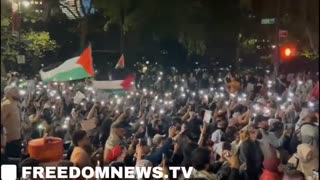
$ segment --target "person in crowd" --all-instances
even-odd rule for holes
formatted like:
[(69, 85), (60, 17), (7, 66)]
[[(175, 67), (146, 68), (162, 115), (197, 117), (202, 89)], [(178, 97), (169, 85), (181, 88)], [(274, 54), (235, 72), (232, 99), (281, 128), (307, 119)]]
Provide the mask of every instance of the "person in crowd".
[(280, 160), (276, 158), (270, 158), (272, 159), (267, 159), (263, 161), (263, 172), (261, 176), (260, 175), (260, 180), (282, 180), (283, 173), (283, 169)]
[(126, 132), (124, 128), (124, 121), (127, 116), (127, 114), (123, 113), (112, 123), (111, 127), (110, 134), (105, 144), (104, 151), (104, 159), (106, 159), (108, 155), (109, 151), (111, 151), (114, 147), (118, 145), (123, 145), (124, 147), (125, 143), (123, 142), (123, 138)]
[(12, 85), (8, 85), (4, 90), (5, 99), (2, 101), (1, 106), (1, 125), (5, 128), (7, 133), (6, 140), (6, 155), (9, 157), (19, 158), (21, 153), (21, 120), (22, 122), (21, 115), (21, 111), (19, 103), (20, 99), (19, 91), (17, 87)]
[(261, 143), (257, 140), (258, 132), (259, 134), (259, 129), (253, 125), (248, 125), (246, 130), (249, 138), (240, 144), (239, 150), (240, 150), (239, 158), (243, 171), (246, 175), (248, 177), (249, 177), (253, 179), (258, 179), (262, 172), (263, 154), (261, 148)]
[(183, 160), (181, 164), (182, 166), (187, 167), (191, 167), (191, 158), (190, 154), (196, 149), (197, 149), (199, 145), (195, 143), (191, 142), (190, 142), (186, 144), (183, 149)]
[[(40, 162), (38, 160), (30, 158), (27, 158), (23, 160), (20, 164), (21, 170), (22, 168), (23, 167), (35, 167), (40, 166)], [(33, 172), (31, 172), (31, 174), (25, 179), (27, 180), (31, 180), (33, 179), (38, 180), (42, 179), (39, 177), (35, 178), (31, 178), (33, 177)], [(23, 172), (17, 172), (20, 174)]]
[(306, 180), (306, 178), (303, 172), (296, 170), (292, 170), (290, 171), (289, 171), (285, 173), (283, 179), (281, 180)]
[(127, 149), (124, 147), (122, 147), (118, 145), (114, 147), (113, 148), (108, 154), (108, 155), (104, 161), (105, 162), (108, 164), (109, 164), (116, 161), (119, 162), (124, 162), (124, 160), (127, 154)]
[(210, 163), (210, 159), (211, 159), (210, 155), (210, 151), (208, 149), (201, 147), (198, 148), (192, 152), (191, 157), (192, 166), (194, 169), (194, 171), (192, 173), (192, 178), (197, 179), (216, 180), (219, 178), (214, 174), (210, 172), (207, 171), (209, 167)]
[(167, 158), (172, 156), (172, 152), (169, 151), (172, 150), (173, 144), (173, 139), (176, 135), (177, 131), (175, 127), (170, 127), (169, 130), (168, 134), (168, 138), (166, 140), (164, 144), (155, 151), (148, 155), (145, 159), (150, 161), (151, 162), (155, 165), (161, 164), (162, 158), (163, 153)]
[(241, 87), (240, 82), (237, 81), (235, 77), (233, 77), (230, 73), (230, 75), (226, 77), (230, 78), (230, 81), (227, 85), (228, 89), (231, 94), (237, 94), (240, 88)]
[(88, 146), (90, 146), (90, 142), (86, 132), (82, 130), (81, 130), (74, 132), (72, 139), (73, 145), (75, 146), (72, 153), (70, 160), (74, 165), (79, 167), (82, 168), (88, 166), (93, 166), (92, 161), (91, 163), (91, 158), (87, 151), (86, 151)]
[(229, 175), (231, 171), (230, 166), (230, 162), (229, 164), (228, 158), (229, 158), (233, 155), (231, 149), (231, 144), (227, 143), (222, 143), (222, 151), (218, 153), (220, 157), (219, 161), (215, 163), (216, 167), (218, 164), (219, 168), (218, 172), (216, 173), (220, 180), (228, 179)]
[[(74, 166), (74, 165), (71, 161), (63, 160), (64, 161), (60, 161), (57, 166), (60, 167), (65, 167), (69, 168)], [(67, 173), (68, 175), (70, 172), (68, 168)], [(68, 178), (68, 180), (69, 180), (69, 179), (74, 180), (70, 178)], [(61, 179), (63, 180), (67, 180), (67, 179)]]
[(313, 170), (318, 171), (319, 171), (319, 158), (314, 155), (313, 148), (311, 145), (307, 144), (300, 144), (297, 149), (297, 152), (289, 159), (288, 163), (294, 168), (299, 171), (303, 172), (306, 177), (312, 177), (313, 175)]
[(1, 123), (1, 165), (4, 164), (8, 163), (7, 162), (7, 158), (5, 153), (6, 145), (6, 130), (2, 125)]
[(303, 122), (300, 126), (300, 131), (299, 135), (301, 140), (301, 143), (313, 145), (313, 152), (316, 157), (319, 157), (319, 127), (314, 123), (317, 122), (317, 118), (316, 118), (315, 114), (309, 114), (308, 116), (304, 118)]
[(217, 144), (219, 144), (222, 140), (222, 139), (224, 136), (227, 125), (227, 122), (224, 120), (222, 120), (217, 123), (217, 127), (218, 129), (214, 131), (214, 132), (211, 136), (211, 140), (213, 143), (214, 144), (213, 148), (215, 151)]
[[(253, 180), (264, 179), (292, 179), (312, 176), (312, 170), (318, 171), (318, 153), (319, 143), (317, 99), (308, 100), (308, 95), (312, 92), (313, 84), (317, 79), (305, 74), (287, 75), (283, 74), (274, 83), (270, 73), (254, 72), (216, 72), (206, 67), (178, 72), (174, 69), (158, 68), (154, 66), (144, 73), (138, 81), (134, 82), (137, 89), (120, 94), (106, 93), (95, 89), (90, 79), (66, 82), (43, 82), (36, 78), (34, 83), (36, 87), (25, 89), (19, 84), (29, 81), (18, 74), (7, 83), (9, 87), (4, 90), (1, 113), (2, 157), (18, 155), (22, 137), (26, 151), (29, 139), (42, 138), (44, 134), (61, 138), (64, 142), (66, 152), (60, 166), (67, 160), (66, 166), (77, 166), (81, 168), (86, 166), (133, 167), (165, 167), (164, 172), (171, 178), (171, 174), (166, 170), (170, 166), (194, 167), (191, 179)], [(296, 172), (287, 172), (282, 176), (281, 165), (302, 171), (302, 175)], [(203, 121), (207, 110), (211, 111), (211, 118), (208, 122)], [(21, 99), (23, 106), (19, 109), (19, 99)], [(27, 123), (27, 127), (22, 127), (21, 122)], [(223, 82), (224, 73), (228, 74)], [(7, 158), (1, 158), (3, 164)], [(182, 172), (177, 173), (183, 179)], [(81, 92), (83, 97), (76, 96)], [(103, 154), (98, 156), (102, 150)]]

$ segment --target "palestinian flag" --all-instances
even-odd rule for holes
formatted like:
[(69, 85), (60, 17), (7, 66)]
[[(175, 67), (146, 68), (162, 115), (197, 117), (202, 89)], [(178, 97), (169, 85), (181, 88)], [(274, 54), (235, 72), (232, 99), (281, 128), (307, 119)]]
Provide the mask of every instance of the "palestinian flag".
[(91, 54), (91, 47), (86, 48), (81, 55), (82, 56), (75, 57), (68, 60), (63, 63), (57, 67), (48, 71), (44, 71), (43, 69), (39, 72), (42, 80), (47, 82), (50, 81), (66, 81), (77, 80), (86, 78), (94, 76), (93, 60)]
[(134, 83), (134, 79), (135, 79), (134, 75), (130, 75), (123, 80), (104, 81), (93, 81), (93, 87), (98, 90), (103, 90), (116, 92), (117, 91), (127, 91), (134, 90), (135, 88)]
[(125, 64), (124, 55), (122, 54), (115, 67), (115, 69), (120, 69), (124, 68)]

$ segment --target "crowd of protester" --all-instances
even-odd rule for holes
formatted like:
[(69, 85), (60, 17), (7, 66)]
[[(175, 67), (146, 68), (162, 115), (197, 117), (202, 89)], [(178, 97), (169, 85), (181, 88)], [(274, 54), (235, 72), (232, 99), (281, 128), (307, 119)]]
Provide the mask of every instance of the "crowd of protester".
[[(20, 166), (33, 166), (42, 165), (38, 159), (29, 157), (27, 147), (30, 140), (39, 138), (58, 137), (64, 141), (64, 157), (59, 162), (55, 162), (57, 166), (77, 166), (81, 168), (88, 166), (107, 166), (122, 167), (127, 166), (150, 167), (161, 166), (165, 168), (172, 166), (194, 167), (191, 179), (226, 180), (301, 180), (314, 177), (319, 169), (319, 108), (319, 89), (318, 74), (307, 73), (285, 74), (274, 77), (272, 72), (267, 71), (262, 73), (244, 72), (233, 73), (227, 71), (216, 73), (209, 72), (204, 69), (197, 69), (191, 72), (178, 72), (174, 70), (162, 70), (154, 69), (137, 75), (133, 91), (112, 93), (94, 89), (90, 79), (68, 82), (42, 82), (38, 77), (28, 78), (16, 73), (11, 73), (2, 78), (2, 84), (1, 121), (1, 164), (14, 163)], [(78, 91), (86, 96), (76, 103), (75, 99)], [(210, 112), (210, 121), (204, 121), (204, 115)]]

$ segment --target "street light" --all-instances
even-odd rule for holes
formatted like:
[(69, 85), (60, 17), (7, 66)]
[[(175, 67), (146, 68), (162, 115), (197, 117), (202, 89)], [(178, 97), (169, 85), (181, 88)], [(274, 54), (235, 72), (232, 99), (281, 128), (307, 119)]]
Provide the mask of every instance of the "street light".
[(30, 2), (28, 1), (22, 1), (22, 5), (27, 8), (28, 7), (30, 6)]

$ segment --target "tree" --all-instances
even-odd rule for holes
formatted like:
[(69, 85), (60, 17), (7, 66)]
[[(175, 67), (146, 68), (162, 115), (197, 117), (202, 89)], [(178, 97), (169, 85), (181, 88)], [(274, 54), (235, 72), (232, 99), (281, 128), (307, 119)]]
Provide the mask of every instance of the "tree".
[(26, 43), (25, 49), (27, 53), (26, 52), (27, 56), (28, 57), (32, 59), (31, 61), (35, 70), (40, 68), (40, 59), (44, 57), (45, 56), (47, 52), (53, 51), (58, 47), (55, 41), (51, 39), (49, 33), (47, 32), (41, 31), (43, 32), (28, 32), (22, 35), (22, 38)]
[(138, 35), (142, 37), (148, 34), (148, 36), (155, 40), (155, 43), (159, 43), (159, 40), (171, 39), (175, 39), (188, 50), (189, 55), (194, 54), (204, 55), (206, 48), (206, 32), (204, 27), (207, 22), (203, 15), (209, 13), (202, 2), (187, 0), (188, 1), (178, 0), (152, 0), (154, 1), (146, 0), (135, 1), (125, 0), (114, 1), (110, 0), (95, 0), (94, 4), (97, 9), (103, 12), (107, 18), (107, 22), (105, 26), (105, 30), (108, 30), (113, 24), (119, 27), (121, 34), (120, 38), (121, 44), (120, 48), (123, 53), (125, 44), (127, 32), (139, 32)]
[[(2, 68), (1, 70), (3, 75), (5, 72), (5, 68), (4, 61), (16, 61), (16, 59), (19, 54), (19, 48), (23, 50), (28, 50), (24, 52), (27, 58), (28, 59), (32, 59), (33, 65), (39, 64), (39, 60), (44, 57), (46, 52), (53, 51), (58, 47), (55, 41), (51, 39), (48, 32), (43, 32), (25, 31), (21, 30), (21, 36), (20, 43), (17, 36), (12, 33), (11, 27), (12, 23), (10, 19), (7, 17), (2, 16), (1, 19), (1, 62)], [(34, 66), (36, 71), (40, 66)]]
[(41, 32), (30, 32), (23, 34), (22, 38), (26, 41), (28, 42), (25, 48), (25, 50), (29, 51), (32, 55), (36, 57), (41, 58), (45, 56), (45, 52), (49, 51), (53, 51), (57, 46), (56, 42), (54, 40), (50, 39), (50, 36), (48, 32), (43, 32), (43, 31)]
[(51, 2), (52, 6), (56, 6), (59, 5), (63, 10), (61, 11), (65, 12), (69, 12), (70, 13), (72, 17), (68, 17), (76, 21), (79, 23), (78, 26), (80, 37), (80, 50), (83, 50), (88, 44), (88, 33), (89, 29), (88, 24), (89, 18), (95, 11), (92, 0), (74, 0), (74, 10), (76, 11), (73, 11), (66, 1), (62, 0), (59, 0), (59, 3), (55, 2)]
[[(279, 13), (279, 23), (280, 29), (287, 30), (289, 33), (288, 38), (281, 43), (296, 43), (300, 50), (300, 55), (305, 56), (311, 59), (317, 59), (319, 55), (319, 14), (319, 0), (301, 1), (294, 2), (289, 0), (251, 0), (254, 5), (252, 9), (257, 15), (260, 18), (269, 18), (278, 16), (277, 9)], [(274, 25), (263, 25), (260, 29), (258, 25), (257, 29), (264, 34), (265, 39), (269, 39), (275, 46), (277, 36)], [(276, 4), (280, 8), (274, 8)]]
[(311, 59), (319, 59), (319, 40), (318, 42), (319, 36), (319, 0), (310, 0), (308, 1), (303, 1), (294, 3), (290, 3), (283, 5), (288, 8), (288, 12), (283, 15), (283, 25), (290, 30), (290, 36), (292, 41), (298, 41), (301, 49), (301, 55), (305, 56)]

